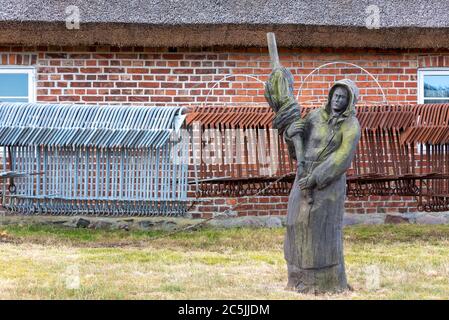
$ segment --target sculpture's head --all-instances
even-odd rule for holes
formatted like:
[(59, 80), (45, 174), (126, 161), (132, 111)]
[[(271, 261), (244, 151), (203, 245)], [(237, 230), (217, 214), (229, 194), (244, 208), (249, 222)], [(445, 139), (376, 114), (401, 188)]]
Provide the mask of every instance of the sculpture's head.
[(328, 99), (326, 106), (326, 111), (330, 114), (340, 114), (344, 116), (351, 114), (355, 114), (355, 105), (358, 99), (359, 91), (355, 83), (351, 80), (347, 79), (342, 79), (344, 80), (337, 81), (332, 87), (329, 92)]
[(349, 100), (349, 93), (345, 86), (337, 86), (333, 92), (330, 103), (331, 105), (331, 109), (334, 114), (341, 114), (347, 108)]

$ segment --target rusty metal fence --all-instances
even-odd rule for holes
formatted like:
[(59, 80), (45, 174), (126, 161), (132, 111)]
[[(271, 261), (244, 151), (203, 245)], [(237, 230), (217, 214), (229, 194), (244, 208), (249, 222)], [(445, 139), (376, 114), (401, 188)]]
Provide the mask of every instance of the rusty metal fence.
[[(363, 197), (371, 195), (388, 196), (395, 195), (416, 197), (418, 210), (424, 211), (449, 211), (449, 104), (427, 104), (425, 105), (399, 105), (361, 106), (357, 108), (358, 116), (362, 130), (362, 136), (351, 168), (348, 173), (347, 186), (348, 194), (355, 197)], [(217, 152), (224, 154), (234, 149), (231, 158), (236, 159), (237, 150), (241, 150), (239, 160), (227, 163), (224, 156), (214, 162), (201, 161), (199, 167), (198, 196), (238, 196), (253, 195), (278, 179), (284, 177), (264, 191), (264, 195), (288, 195), (295, 175), (295, 164), (288, 156), (287, 146), (282, 137), (276, 136), (271, 130), (273, 114), (269, 107), (242, 106), (238, 107), (198, 107), (190, 113), (187, 122), (190, 127), (197, 126), (202, 135), (197, 146), (199, 155), (203, 153), (213, 133), (215, 144), (223, 148)], [(302, 108), (304, 116), (314, 108)], [(228, 137), (232, 131), (239, 139)], [(269, 161), (265, 161), (258, 155), (264, 155)], [(267, 164), (272, 170), (266, 170)], [(273, 154), (266, 155), (267, 150)]]

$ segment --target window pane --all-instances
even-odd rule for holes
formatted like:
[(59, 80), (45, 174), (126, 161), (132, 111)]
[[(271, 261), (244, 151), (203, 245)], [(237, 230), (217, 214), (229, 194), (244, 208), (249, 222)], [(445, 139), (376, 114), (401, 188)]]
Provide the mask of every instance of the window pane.
[(424, 97), (449, 97), (449, 74), (447, 75), (424, 75)]
[(0, 102), (28, 102), (28, 98), (6, 98), (0, 97)]
[(0, 96), (28, 97), (28, 74), (24, 73), (0, 73)]
[(449, 103), (449, 99), (425, 99), (424, 101), (425, 105), (426, 103), (429, 104), (436, 104)]

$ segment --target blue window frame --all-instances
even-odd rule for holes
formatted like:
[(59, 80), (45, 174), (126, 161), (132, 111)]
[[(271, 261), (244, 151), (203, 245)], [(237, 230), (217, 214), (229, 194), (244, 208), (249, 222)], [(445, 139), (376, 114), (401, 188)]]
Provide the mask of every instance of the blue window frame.
[(0, 102), (35, 102), (35, 69), (27, 67), (0, 67)]

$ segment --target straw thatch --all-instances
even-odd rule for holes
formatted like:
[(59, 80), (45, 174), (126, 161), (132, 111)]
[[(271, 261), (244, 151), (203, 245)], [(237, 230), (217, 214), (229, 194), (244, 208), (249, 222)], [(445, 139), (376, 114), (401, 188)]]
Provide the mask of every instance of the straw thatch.
[[(379, 0), (375, 3), (380, 10), (380, 29), (370, 29), (366, 28), (367, 8), (374, 3), (369, 0), (342, 0), (336, 1), (326, 0), (256, 0), (163, 0), (92, 1), (80, 0), (66, 1), (44, 0), (0, 0), (0, 43), (36, 45), (43, 44), (71, 45), (108, 44), (115, 45), (172, 46), (206, 46), (221, 45), (244, 46), (266, 46), (265, 32), (276, 31), (279, 46), (353, 47), (410, 48), (449, 48), (449, 7), (446, 1), (431, 0), (424, 2), (420, 0)], [(79, 9), (81, 26), (80, 30), (68, 30), (65, 25), (67, 14), (65, 10), (68, 5), (76, 5)]]

